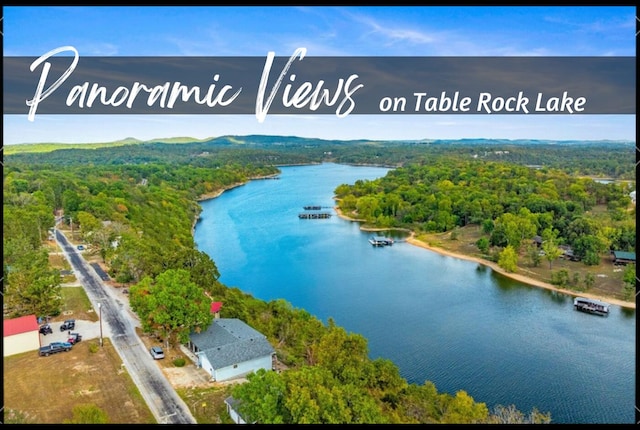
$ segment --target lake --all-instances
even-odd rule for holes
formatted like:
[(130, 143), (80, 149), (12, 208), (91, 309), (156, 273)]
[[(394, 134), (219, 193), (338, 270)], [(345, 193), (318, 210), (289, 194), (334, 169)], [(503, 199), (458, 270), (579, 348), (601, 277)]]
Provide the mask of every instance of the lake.
[[(285, 299), (297, 308), (303, 308), (325, 322), (330, 318), (349, 332), (361, 334), (367, 339), (371, 358), (384, 357), (394, 362), (407, 382), (419, 384), (432, 380), (439, 392), (453, 394), (462, 390), (489, 407), (512, 404), (526, 414), (534, 408), (551, 414), (553, 423), (635, 423), (636, 311), (613, 305), (607, 318), (574, 311), (571, 297), (514, 281), (476, 263), (449, 257), (399, 241), (388, 247), (373, 247), (367, 240), (373, 233), (360, 231), (358, 223), (343, 220), (334, 213), (333, 193), (337, 185), (384, 176), (389, 168), (328, 164), (283, 167), (278, 180), (256, 180), (201, 203), (203, 210), (195, 231), (196, 245), (216, 262), (222, 284), (239, 289), (263, 300)], [(327, 219), (299, 219), (305, 205), (317, 205), (334, 215)]]

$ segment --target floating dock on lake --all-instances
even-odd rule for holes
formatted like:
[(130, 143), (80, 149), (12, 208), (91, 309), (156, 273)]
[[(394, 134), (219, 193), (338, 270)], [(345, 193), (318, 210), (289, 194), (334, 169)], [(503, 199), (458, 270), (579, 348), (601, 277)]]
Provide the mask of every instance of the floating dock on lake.
[(372, 236), (369, 240), (369, 241), (372, 245), (377, 247), (388, 246), (392, 245), (395, 241), (391, 238), (380, 236)]
[(303, 212), (298, 215), (300, 219), (327, 219), (331, 217), (333, 215), (329, 212)]

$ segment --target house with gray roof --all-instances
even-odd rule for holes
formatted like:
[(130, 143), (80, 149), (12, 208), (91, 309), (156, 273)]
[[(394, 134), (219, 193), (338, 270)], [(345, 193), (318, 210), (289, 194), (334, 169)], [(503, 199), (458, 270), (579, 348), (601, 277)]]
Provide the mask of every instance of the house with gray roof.
[(265, 336), (242, 321), (235, 318), (215, 318), (207, 330), (199, 333), (191, 333), (189, 342), (187, 346), (197, 357), (197, 365), (207, 371), (215, 381), (223, 381), (242, 377), (259, 369), (273, 370), (273, 362), (275, 355), (275, 351)]

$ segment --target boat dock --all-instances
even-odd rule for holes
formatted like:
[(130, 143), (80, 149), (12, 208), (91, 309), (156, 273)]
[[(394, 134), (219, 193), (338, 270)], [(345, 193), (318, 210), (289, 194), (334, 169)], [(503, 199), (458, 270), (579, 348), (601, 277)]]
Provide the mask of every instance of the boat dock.
[(326, 219), (331, 218), (332, 214), (328, 212), (305, 212), (303, 213), (299, 213), (299, 215), (298, 215), (300, 219)]
[(374, 246), (378, 247), (385, 246), (389, 246), (393, 244), (394, 242), (395, 241), (391, 238), (380, 236), (372, 236), (369, 240), (370, 243)]
[(609, 314), (609, 310), (610, 304), (602, 301), (581, 297), (576, 297), (574, 300), (574, 306), (576, 310), (584, 312), (598, 315), (602, 316), (606, 316)]
[(321, 209), (326, 208), (320, 205), (307, 205), (302, 208), (306, 211), (297, 215), (301, 219), (327, 219), (332, 216), (332, 212), (321, 211)]

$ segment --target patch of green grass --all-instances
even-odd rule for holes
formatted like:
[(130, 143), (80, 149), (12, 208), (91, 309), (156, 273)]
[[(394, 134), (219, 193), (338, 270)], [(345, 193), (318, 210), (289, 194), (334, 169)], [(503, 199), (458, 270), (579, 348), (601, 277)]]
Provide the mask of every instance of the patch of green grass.
[[(66, 307), (64, 310), (72, 312), (73, 318), (93, 321), (97, 321), (99, 318), (96, 312), (88, 312), (92, 309), (92, 305), (83, 287), (61, 287), (61, 294)], [(69, 318), (63, 315), (62, 317)]]
[(224, 399), (231, 394), (231, 385), (226, 386), (218, 386), (203, 388), (179, 388), (175, 390), (187, 405), (191, 411), (198, 424), (234, 424), (226, 410)]

